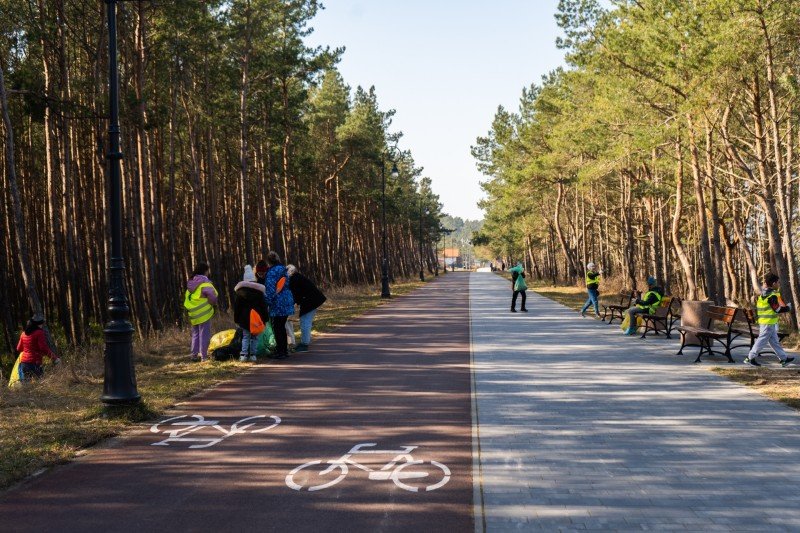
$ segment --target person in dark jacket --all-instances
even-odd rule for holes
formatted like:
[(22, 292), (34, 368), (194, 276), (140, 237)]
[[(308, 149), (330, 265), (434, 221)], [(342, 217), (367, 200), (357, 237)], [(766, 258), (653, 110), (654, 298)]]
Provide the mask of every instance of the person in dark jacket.
[(264, 299), (265, 291), (265, 286), (256, 281), (256, 276), (251, 265), (245, 265), (243, 280), (235, 286), (235, 296), (233, 304), (234, 319), (237, 325), (243, 330), (242, 347), (240, 353), (240, 361), (256, 362), (256, 352), (260, 335), (251, 334), (251, 311), (256, 311), (264, 324), (269, 318), (268, 308)]
[(299, 307), (299, 318), (301, 330), (301, 343), (296, 345), (295, 350), (297, 352), (307, 351), (311, 341), (311, 332), (314, 318), (317, 310), (327, 299), (325, 295), (316, 287), (312, 281), (298, 271), (296, 267), (291, 264), (287, 266), (287, 271), (290, 281), (290, 287), (295, 302)]
[(269, 308), (270, 319), (277, 346), (275, 359), (284, 359), (289, 357), (286, 328), (287, 318), (294, 313), (294, 302), (286, 269), (282, 263), (280, 258), (276, 252), (270, 251), (267, 257), (269, 268), (265, 277), (265, 301)]
[(638, 320), (637, 315), (642, 314), (654, 314), (656, 310), (659, 306), (664, 296), (664, 291), (661, 287), (657, 285), (657, 279), (650, 275), (647, 279), (648, 290), (640, 299), (636, 299), (633, 306), (626, 311), (629, 316), (629, 325), (625, 332), (626, 335), (634, 335), (638, 329)]
[(43, 317), (39, 316), (33, 316), (27, 323), (19, 340), (16, 350), (21, 354), (18, 369), (18, 376), (20, 382), (30, 381), (31, 379), (42, 377), (43, 373), (42, 363), (45, 356), (50, 357), (53, 362), (57, 364), (60, 363), (60, 359), (52, 351), (47, 341), (45, 333), (42, 327), (45, 321)]

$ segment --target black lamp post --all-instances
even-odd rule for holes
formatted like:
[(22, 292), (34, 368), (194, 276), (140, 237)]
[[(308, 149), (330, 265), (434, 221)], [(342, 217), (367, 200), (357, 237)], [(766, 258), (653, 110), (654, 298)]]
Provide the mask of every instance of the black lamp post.
[(424, 268), (423, 245), (422, 218), (423, 216), (422, 203), (422, 196), (420, 196), (419, 213), (419, 240), (420, 262), (420, 270), (419, 275), (421, 283), (425, 281), (424, 276)]
[(434, 267), (434, 273), (435, 277), (439, 277), (438, 258), (438, 240), (434, 242), (434, 254), (435, 258)]
[(123, 156), (120, 150), (120, 132), (119, 127), (117, 43), (116, 20), (116, 0), (105, 0), (107, 5), (109, 41), (109, 149), (108, 156), (109, 202), (109, 213), (111, 244), (111, 255), (109, 269), (109, 297), (108, 308), (109, 320), (104, 330), (105, 343), (104, 362), (105, 368), (103, 393), (100, 400), (105, 404), (116, 405), (137, 403), (140, 399), (136, 384), (132, 340), (134, 329), (129, 319), (129, 309), (125, 285), (125, 267), (122, 250), (121, 176), (120, 163)]
[[(383, 159), (381, 168), (382, 172), (382, 255), (383, 253), (381, 268), (381, 298), (390, 298), (391, 296), (389, 284), (388, 265), (387, 240), (386, 235), (386, 206), (385, 183), (385, 159)], [(395, 163), (393, 161), (391, 175), (395, 180), (399, 177), (399, 172)]]

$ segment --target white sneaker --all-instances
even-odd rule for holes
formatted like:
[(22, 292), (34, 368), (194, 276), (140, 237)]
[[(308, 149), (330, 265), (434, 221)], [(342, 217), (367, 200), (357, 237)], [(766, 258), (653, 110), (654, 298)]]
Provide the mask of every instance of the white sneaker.
[(250, 355), (249, 360), (251, 362), (256, 362), (257, 360), (257, 359), (256, 355)]
[(246, 362), (248, 359), (246, 355), (240, 355), (239, 360), (241, 362)]

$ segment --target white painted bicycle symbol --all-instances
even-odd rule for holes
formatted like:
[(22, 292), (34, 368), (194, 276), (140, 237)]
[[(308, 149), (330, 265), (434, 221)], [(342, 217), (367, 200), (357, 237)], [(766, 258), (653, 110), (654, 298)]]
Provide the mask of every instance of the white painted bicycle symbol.
[[(364, 449), (377, 446), (377, 443), (363, 443), (354, 446), (349, 452), (337, 459), (328, 461), (326, 466), (319, 460), (311, 461), (295, 468), (287, 475), (285, 480), (288, 487), (296, 491), (306, 490), (310, 492), (322, 490), (334, 486), (346, 477), (351, 466), (367, 472), (370, 480), (379, 481), (391, 480), (400, 488), (411, 492), (432, 491), (442, 487), (449, 481), (451, 473), (448, 467), (440, 462), (415, 460), (410, 453), (419, 446), (402, 446), (400, 450)], [(394, 458), (377, 471), (358, 462), (352, 456), (376, 454), (394, 455)]]
[[(169, 418), (153, 425), (149, 430), (153, 433), (160, 433), (168, 435), (167, 439), (151, 444), (155, 446), (169, 446), (175, 443), (193, 443), (187, 448), (192, 449), (209, 448), (232, 436), (247, 433), (262, 433), (274, 428), (282, 422), (279, 416), (260, 415), (243, 418), (235, 422), (228, 428), (221, 425), (219, 420), (207, 420), (201, 415), (181, 415)], [(211, 435), (202, 434), (204, 430)]]

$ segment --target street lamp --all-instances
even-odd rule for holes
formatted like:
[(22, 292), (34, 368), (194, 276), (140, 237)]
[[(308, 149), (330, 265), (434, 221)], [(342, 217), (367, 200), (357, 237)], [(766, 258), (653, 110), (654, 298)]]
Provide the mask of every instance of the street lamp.
[(130, 310), (128, 304), (125, 285), (125, 265), (122, 251), (121, 176), (120, 162), (123, 156), (120, 150), (120, 136), (119, 121), (117, 43), (116, 18), (116, 0), (105, 0), (107, 5), (109, 41), (109, 151), (108, 155), (109, 203), (109, 215), (111, 243), (111, 253), (108, 284), (109, 290), (108, 312), (109, 320), (104, 330), (105, 345), (104, 358), (104, 386), (101, 401), (109, 405), (135, 404), (141, 400), (137, 390), (133, 357), (133, 346), (132, 341), (134, 329), (129, 319)]
[[(382, 250), (383, 254), (381, 268), (381, 298), (391, 298), (389, 283), (387, 248), (386, 229), (386, 214), (385, 163), (385, 159), (383, 159), (381, 168), (382, 172)], [(399, 172), (395, 162), (392, 165), (391, 176), (396, 180), (399, 176)]]
[(434, 257), (435, 261), (434, 262), (434, 273), (435, 277), (439, 277), (438, 258), (438, 239), (434, 244)]
[(423, 233), (422, 229), (423, 215), (423, 208), (422, 210), (423, 199), (420, 194), (419, 213), (419, 240), (420, 262), (420, 270), (419, 275), (421, 283), (425, 281), (424, 276), (424, 268), (423, 245)]

